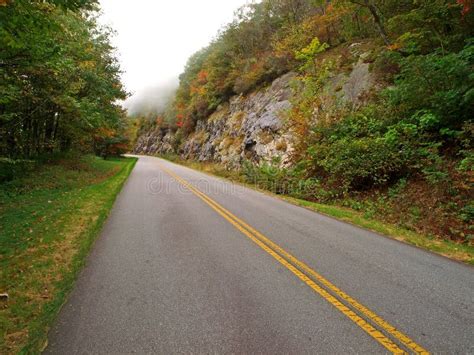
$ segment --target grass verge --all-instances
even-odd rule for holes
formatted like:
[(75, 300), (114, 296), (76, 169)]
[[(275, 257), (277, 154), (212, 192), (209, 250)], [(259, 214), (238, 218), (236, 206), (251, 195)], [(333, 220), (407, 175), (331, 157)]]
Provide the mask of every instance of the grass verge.
[(45, 346), (49, 327), (60, 309), (73, 285), (74, 281), (120, 190), (134, 166), (136, 159), (124, 158), (105, 160), (90, 156), (58, 159), (40, 166), (31, 174), (0, 185), (0, 293), (8, 293), (8, 300), (0, 300), (0, 354), (28, 353), (39, 353)]
[(185, 160), (175, 155), (160, 155), (161, 158), (207, 173), (218, 176), (274, 196), (296, 205), (307, 208), (320, 213), (375, 232), (444, 256), (451, 259), (474, 265), (474, 247), (467, 245), (457, 243), (430, 235), (424, 235), (402, 227), (375, 219), (366, 217), (363, 212), (353, 210), (349, 208), (341, 206), (329, 204), (323, 204), (300, 199), (285, 195), (277, 194), (262, 189), (246, 182), (244, 177), (236, 170), (228, 170), (219, 164), (204, 162), (200, 162), (189, 160)]

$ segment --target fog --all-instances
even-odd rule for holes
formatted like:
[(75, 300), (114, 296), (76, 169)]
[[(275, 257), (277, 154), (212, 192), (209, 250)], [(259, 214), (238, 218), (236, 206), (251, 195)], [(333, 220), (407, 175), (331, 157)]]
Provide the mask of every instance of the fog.
[(123, 105), (133, 113), (160, 110), (166, 102), (176, 84), (176, 79), (183, 70), (188, 57), (209, 43), (221, 27), (232, 20), (234, 11), (244, 4), (247, 0), (175, 0), (171, 1), (151, 0), (136, 0), (132, 2), (121, 0), (100, 0), (102, 11), (100, 19), (101, 23), (111, 26), (116, 32), (112, 39), (112, 43), (118, 50), (121, 67), (123, 71), (122, 80), (126, 88), (132, 95)]
[(123, 106), (127, 109), (130, 116), (145, 115), (152, 113), (159, 113), (163, 112), (167, 105), (173, 97), (179, 82), (178, 77), (152, 86), (146, 87), (138, 91), (127, 100), (124, 102)]

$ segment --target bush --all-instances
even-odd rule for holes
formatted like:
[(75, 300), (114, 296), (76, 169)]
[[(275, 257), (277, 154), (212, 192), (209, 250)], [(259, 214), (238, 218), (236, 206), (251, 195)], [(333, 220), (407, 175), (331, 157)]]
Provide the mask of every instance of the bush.
[(318, 178), (306, 177), (306, 171), (299, 166), (292, 168), (285, 168), (279, 167), (279, 161), (277, 160), (270, 163), (266, 162), (256, 165), (248, 161), (244, 162), (242, 172), (246, 182), (254, 184), (258, 187), (271, 191), (278, 194), (285, 194), (293, 197), (315, 201), (328, 201), (336, 196), (336, 193), (325, 187)]
[(108, 129), (104, 129), (98, 131), (94, 137), (94, 151), (97, 156), (101, 156), (105, 159), (109, 156), (119, 156), (126, 153), (130, 150), (130, 142), (129, 138), (124, 135), (123, 132), (115, 130)]
[(469, 204), (462, 208), (459, 215), (461, 219), (462, 220), (467, 223), (472, 223), (474, 220), (474, 202), (471, 201)]
[(292, 182), (290, 170), (278, 167), (278, 160), (271, 163), (263, 162), (259, 166), (245, 160), (242, 171), (247, 182), (255, 185), (258, 187), (263, 188), (278, 194), (288, 194), (290, 190), (290, 185)]
[(383, 137), (365, 137), (357, 139), (344, 138), (325, 146), (313, 146), (310, 152), (315, 163), (323, 168), (333, 181), (339, 181), (342, 188), (345, 190), (350, 188), (355, 189), (366, 189), (376, 185), (381, 185), (386, 183), (393, 175), (397, 175), (405, 168), (406, 164), (403, 153), (399, 151)]
[(7, 158), (0, 158), (0, 182), (3, 182), (13, 180), (14, 178), (32, 171), (36, 166), (36, 161), (30, 160), (19, 160), (21, 159), (16, 160)]
[(400, 117), (410, 117), (422, 111), (426, 119), (430, 119), (429, 124), (432, 132), (441, 135), (449, 129), (460, 129), (466, 121), (471, 119), (474, 115), (474, 77), (473, 73), (474, 59), (474, 40), (470, 39), (462, 52), (445, 54), (439, 51), (426, 55), (412, 55), (400, 60), (401, 71), (395, 82), (395, 86), (386, 91), (390, 103)]

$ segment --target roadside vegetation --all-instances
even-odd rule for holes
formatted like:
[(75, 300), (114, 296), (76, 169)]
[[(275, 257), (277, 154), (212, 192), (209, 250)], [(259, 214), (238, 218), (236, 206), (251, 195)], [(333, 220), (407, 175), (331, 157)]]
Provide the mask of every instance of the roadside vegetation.
[(120, 69), (110, 42), (111, 30), (97, 25), (97, 0), (51, 0), (41, 1), (19, 0), (0, 0), (0, 347), (0, 354), (39, 353), (45, 344), (48, 328), (64, 301), (69, 290), (122, 185), (133, 167), (135, 160), (117, 157), (129, 150), (129, 138), (133, 128), (128, 122), (119, 102), (127, 96), (120, 81)]
[[(208, 119), (209, 115), (234, 95), (245, 94), (268, 84), (275, 78), (288, 71), (296, 72), (291, 111), (283, 113), (287, 128), (295, 135), (297, 142), (291, 157), (291, 164), (284, 167), (277, 161), (257, 161), (241, 156), (241, 173), (247, 181), (274, 192), (313, 202), (341, 206), (378, 220), (424, 235), (429, 239), (456, 243), (461, 248), (474, 244), (474, 139), (474, 14), (472, 1), (464, 0), (379, 1), (367, 0), (336, 0), (330, 1), (292, 0), (264, 1), (244, 6), (237, 14), (235, 20), (224, 28), (213, 42), (190, 58), (183, 74), (175, 97), (163, 114), (142, 119), (140, 133), (152, 126), (175, 132), (174, 153), (180, 154), (184, 143), (199, 121)], [(350, 48), (357, 48), (366, 55), (359, 59), (367, 63), (376, 80), (374, 87), (358, 105), (345, 105), (336, 101), (330, 105), (323, 101), (325, 84), (353, 66)]]
[[(194, 160), (186, 160), (175, 154), (165, 154), (158, 157), (210, 174), (214, 175), (262, 192), (271, 194), (293, 204), (303, 207), (381, 234), (418, 247), (434, 252), (452, 259), (474, 265), (474, 246), (468, 243), (461, 243), (441, 238), (432, 234), (423, 234), (408, 225), (397, 223), (383, 214), (373, 213), (373, 209), (366, 209), (349, 205), (346, 200), (338, 201), (329, 201), (322, 203), (304, 199), (300, 195), (288, 191), (284, 192), (275, 188), (268, 179), (260, 180), (254, 180), (242, 170), (228, 169), (222, 165), (210, 162), (201, 162)], [(401, 213), (405, 219), (409, 214), (404, 215)], [(385, 210), (389, 209), (384, 205)], [(394, 206), (391, 211), (395, 211)]]
[(73, 284), (74, 279), (83, 264), (89, 250), (100, 230), (117, 195), (135, 163), (135, 159), (127, 158), (114, 158), (107, 160), (92, 156), (65, 155), (48, 159), (28, 173), (0, 185), (0, 290), (8, 293), (8, 299), (0, 299), (0, 354), (27, 353), (38, 353), (45, 344), (48, 327), (57, 314)]

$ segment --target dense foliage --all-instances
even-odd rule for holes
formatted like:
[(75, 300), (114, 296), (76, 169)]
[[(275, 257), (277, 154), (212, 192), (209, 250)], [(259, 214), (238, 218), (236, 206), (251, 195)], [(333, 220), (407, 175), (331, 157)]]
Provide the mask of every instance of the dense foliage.
[(121, 136), (124, 129), (124, 113), (117, 101), (126, 97), (120, 81), (120, 70), (109, 40), (110, 30), (100, 27), (95, 20), (97, 4), (95, 0), (56, 0), (42, 1), (20, 0), (0, 0), (0, 155), (12, 158), (34, 157), (41, 154), (67, 150), (74, 148), (88, 151), (95, 148), (97, 153), (104, 154), (104, 149), (109, 146), (103, 142), (122, 142)]

